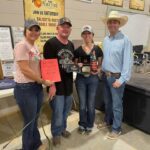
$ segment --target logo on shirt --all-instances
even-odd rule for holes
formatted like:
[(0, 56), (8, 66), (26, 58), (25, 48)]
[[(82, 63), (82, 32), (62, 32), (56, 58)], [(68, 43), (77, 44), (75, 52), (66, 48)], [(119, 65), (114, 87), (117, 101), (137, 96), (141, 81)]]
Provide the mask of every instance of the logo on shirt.
[(66, 49), (61, 49), (58, 53), (59, 60), (59, 64), (63, 67), (61, 68), (67, 69), (68, 65), (73, 64), (73, 60), (72, 62), (74, 56), (72, 52), (70, 50)]
[(41, 59), (39, 51), (36, 49), (31, 49), (29, 52), (29, 56), (31, 60), (35, 61), (39, 61)]
[(70, 50), (66, 49), (63, 49), (59, 51), (58, 55), (59, 59), (60, 57), (59, 64), (72, 64), (73, 56), (74, 56), (72, 52)]

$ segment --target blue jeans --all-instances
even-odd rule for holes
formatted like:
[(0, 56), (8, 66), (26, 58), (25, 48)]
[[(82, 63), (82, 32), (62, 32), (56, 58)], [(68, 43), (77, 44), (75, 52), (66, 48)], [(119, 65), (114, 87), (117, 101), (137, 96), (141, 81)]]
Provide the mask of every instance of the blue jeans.
[(117, 88), (115, 88), (111, 85), (115, 82), (116, 78), (114, 77), (109, 77), (103, 76), (104, 86), (104, 93), (105, 109), (105, 120), (108, 125), (111, 125), (112, 123), (112, 130), (113, 132), (117, 132), (121, 131), (121, 127), (123, 115), (123, 96), (125, 85), (125, 83), (122, 84), (121, 87)]
[(76, 80), (76, 86), (79, 98), (79, 126), (87, 129), (91, 129), (93, 127), (95, 118), (95, 98), (98, 85), (99, 81), (99, 79), (97, 75), (90, 75), (89, 77), (85, 77), (82, 75), (78, 74)]
[(39, 131), (37, 125), (38, 114), (39, 114), (43, 99), (43, 90), (42, 85), (35, 83), (16, 83), (14, 90), (14, 95), (17, 102), (20, 108), (22, 115), (23, 115), (24, 125), (25, 127), (32, 119), (33, 121), (24, 129), (22, 137), (23, 150), (37, 150), (38, 148), (42, 143), (40, 139), (40, 136)]
[(60, 136), (65, 129), (66, 131), (67, 125), (67, 119), (68, 115), (71, 110), (72, 104), (72, 96), (56, 95), (52, 101), (50, 101), (50, 105), (52, 109), (52, 113), (51, 126), (51, 132), (53, 137)]

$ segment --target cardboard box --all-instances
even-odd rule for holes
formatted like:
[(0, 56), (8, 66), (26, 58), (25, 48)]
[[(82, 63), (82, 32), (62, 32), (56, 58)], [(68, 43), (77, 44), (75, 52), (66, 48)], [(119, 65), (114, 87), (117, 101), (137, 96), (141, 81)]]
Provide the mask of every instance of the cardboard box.
[(0, 62), (0, 80), (2, 80), (4, 78), (3, 73), (1, 61)]

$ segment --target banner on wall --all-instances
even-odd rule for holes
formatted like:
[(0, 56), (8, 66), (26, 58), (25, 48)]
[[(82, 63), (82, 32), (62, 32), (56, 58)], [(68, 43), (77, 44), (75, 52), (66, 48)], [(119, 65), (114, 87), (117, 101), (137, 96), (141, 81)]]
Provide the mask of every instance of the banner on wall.
[(143, 0), (130, 0), (130, 4), (129, 5), (130, 9), (132, 9), (144, 11), (145, 1)]
[(109, 5), (122, 7), (123, 5), (123, 0), (102, 0), (102, 3), (105, 4)]
[(44, 43), (50, 38), (56, 35), (56, 25), (58, 21), (59, 18), (64, 17), (64, 0), (24, 0), (24, 5), (25, 19), (33, 19), (37, 20), (39, 24), (41, 27), (41, 33), (40, 37), (37, 41), (37, 44), (40, 49), (41, 53), (42, 52)]

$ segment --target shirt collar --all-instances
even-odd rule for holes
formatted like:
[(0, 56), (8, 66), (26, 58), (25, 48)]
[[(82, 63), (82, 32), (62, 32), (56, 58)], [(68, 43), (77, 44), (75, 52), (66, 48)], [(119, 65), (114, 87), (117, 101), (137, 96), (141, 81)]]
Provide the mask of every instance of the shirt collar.
[(110, 37), (110, 33), (108, 37), (110, 39), (115, 39), (119, 38), (123, 35), (121, 31), (118, 31), (114, 36)]

